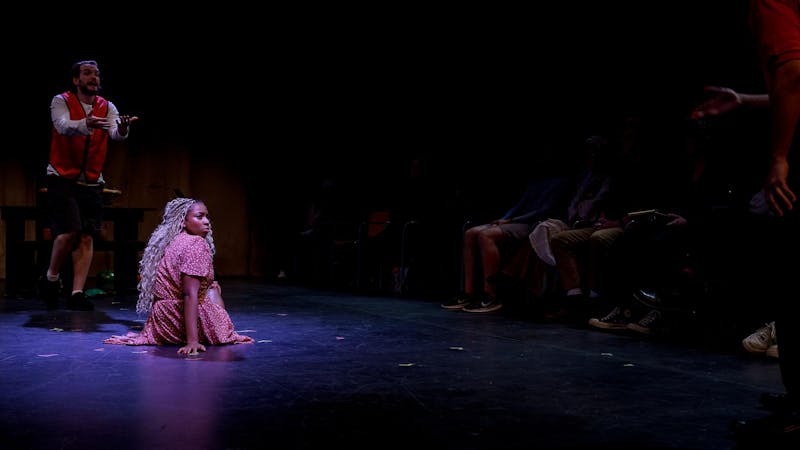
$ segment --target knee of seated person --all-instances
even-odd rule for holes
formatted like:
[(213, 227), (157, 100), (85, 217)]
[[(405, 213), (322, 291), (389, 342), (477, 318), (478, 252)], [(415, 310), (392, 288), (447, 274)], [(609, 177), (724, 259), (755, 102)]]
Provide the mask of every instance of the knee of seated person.
[(466, 230), (465, 233), (465, 237), (468, 239), (473, 239), (480, 234), (484, 227), (478, 226), (475, 227), (472, 227)]
[(221, 294), (218, 286), (214, 286), (209, 288), (207, 292), (206, 299), (214, 303), (222, 305), (223, 303)]

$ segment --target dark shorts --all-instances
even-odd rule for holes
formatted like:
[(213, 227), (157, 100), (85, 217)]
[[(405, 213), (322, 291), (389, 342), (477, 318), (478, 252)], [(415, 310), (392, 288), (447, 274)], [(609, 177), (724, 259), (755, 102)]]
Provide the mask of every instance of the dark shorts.
[(58, 235), (76, 231), (93, 236), (97, 236), (101, 229), (103, 213), (102, 185), (88, 186), (53, 175), (45, 176), (45, 184), (47, 188), (47, 200), (48, 216), (52, 227), (53, 235)]
[(529, 235), (532, 230), (531, 225), (522, 223), (506, 223), (499, 226), (505, 235), (515, 240), (524, 241), (528, 241)]

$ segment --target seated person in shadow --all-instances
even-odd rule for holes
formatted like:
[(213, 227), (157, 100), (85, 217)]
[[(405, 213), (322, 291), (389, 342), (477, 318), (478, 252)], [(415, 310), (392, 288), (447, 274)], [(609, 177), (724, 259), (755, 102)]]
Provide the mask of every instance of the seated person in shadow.
[(576, 191), (568, 207), (566, 222), (548, 221), (559, 225), (550, 236), (547, 242), (550, 246), (546, 250), (538, 249), (537, 253), (551, 253), (565, 298), (556, 310), (545, 314), (544, 319), (549, 320), (568, 319), (582, 311), (587, 305), (589, 297), (596, 297), (596, 275), (599, 259), (608, 247), (622, 232), (619, 221), (614, 219), (609, 213), (609, 204), (615, 192), (613, 172), (613, 151), (606, 138), (599, 136), (592, 136), (585, 141), (587, 167), (580, 180)]
[(610, 304), (605, 313), (589, 319), (587, 324), (596, 328), (610, 330), (624, 329), (650, 335), (663, 330), (665, 312), (687, 308), (699, 289), (696, 262), (700, 232), (705, 229), (710, 210), (705, 152), (701, 139), (704, 130), (693, 129), (691, 123), (679, 124), (669, 118), (663, 118), (657, 126), (662, 132), (648, 133), (653, 137), (646, 142), (648, 154), (627, 167), (621, 177), (626, 181), (623, 186), (625, 202), (621, 205), (627, 212), (623, 218), (624, 233), (615, 241), (609, 250), (603, 274), (604, 295)]
[(500, 218), (487, 223), (468, 228), (464, 233), (462, 250), (463, 254), (464, 283), (462, 293), (441, 305), (444, 309), (472, 312), (491, 312), (503, 308), (503, 301), (498, 295), (494, 279), (500, 272), (503, 259), (501, 253), (516, 251), (522, 246), (528, 244), (528, 236), (534, 226), (544, 219), (561, 213), (574, 184), (570, 176), (552, 176), (534, 179), (528, 183), (526, 190), (517, 203)]
[(443, 174), (433, 155), (425, 153), (416, 153), (407, 158), (402, 179), (392, 191), (392, 203), (390, 209), (392, 225), (390, 236), (392, 240), (391, 261), (393, 280), (392, 290), (394, 294), (422, 296), (432, 295), (436, 287), (444, 284), (440, 277), (443, 270), (440, 266), (447, 260), (444, 252), (451, 251), (451, 245), (444, 245), (443, 236), (449, 236), (450, 224), (450, 215), (441, 207), (449, 202), (443, 188), (449, 184), (443, 181)]
[(295, 257), (296, 275), (299, 281), (315, 285), (328, 285), (338, 277), (338, 272), (344, 272), (334, 267), (334, 249), (337, 242), (355, 242), (358, 238), (358, 228), (359, 218), (358, 205), (353, 202), (350, 186), (339, 177), (325, 173), (318, 177), (308, 199), (301, 229), (297, 234)]

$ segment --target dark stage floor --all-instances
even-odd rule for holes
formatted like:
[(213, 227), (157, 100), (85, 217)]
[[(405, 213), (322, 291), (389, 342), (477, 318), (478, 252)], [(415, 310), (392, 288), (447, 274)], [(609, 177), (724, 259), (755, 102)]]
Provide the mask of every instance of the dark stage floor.
[(46, 311), (36, 299), (3, 299), (0, 311), (0, 449), (308, 449), (355, 448), (518, 449), (543, 448), (672, 449), (735, 449), (727, 428), (731, 419), (764, 415), (756, 403), (761, 392), (783, 392), (776, 361), (686, 342), (607, 333), (560, 324), (546, 324), (504, 312), (485, 314), (445, 311), (433, 300), (362, 296), (237, 280), (223, 283), (223, 293), (237, 330), (258, 340), (256, 344), (214, 347), (197, 357), (178, 357), (175, 347), (133, 347), (101, 344), (106, 336), (123, 333), (143, 322), (135, 314), (135, 296), (100, 299), (95, 312)]

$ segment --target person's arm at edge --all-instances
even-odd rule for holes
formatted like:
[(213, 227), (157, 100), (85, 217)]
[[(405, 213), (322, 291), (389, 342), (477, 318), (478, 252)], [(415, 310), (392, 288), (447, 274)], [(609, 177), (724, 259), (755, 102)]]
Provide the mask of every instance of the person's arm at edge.
[(739, 93), (740, 103), (745, 106), (757, 107), (762, 108), (768, 107), (770, 103), (769, 94), (747, 94)]
[(718, 116), (729, 112), (741, 106), (760, 108), (768, 108), (770, 103), (768, 94), (748, 94), (740, 93), (730, 88), (717, 86), (707, 86), (703, 89), (707, 94), (711, 94), (711, 98), (705, 101), (694, 109), (691, 113), (690, 117), (695, 120), (710, 116)]
[(776, 214), (783, 215), (785, 209), (791, 210), (797, 198), (787, 184), (787, 180), (789, 168), (787, 159), (800, 121), (800, 59), (793, 59), (775, 68), (770, 98), (772, 117), (770, 156), (771, 160), (770, 171), (766, 182), (767, 202)]
[(178, 350), (178, 354), (195, 354), (199, 351), (206, 351), (206, 347), (199, 343), (198, 322), (198, 311), (199, 305), (198, 294), (200, 287), (200, 279), (186, 274), (182, 274), (182, 281), (184, 308), (184, 314), (186, 337), (187, 345), (182, 347)]

